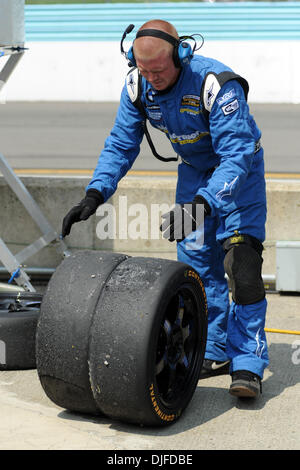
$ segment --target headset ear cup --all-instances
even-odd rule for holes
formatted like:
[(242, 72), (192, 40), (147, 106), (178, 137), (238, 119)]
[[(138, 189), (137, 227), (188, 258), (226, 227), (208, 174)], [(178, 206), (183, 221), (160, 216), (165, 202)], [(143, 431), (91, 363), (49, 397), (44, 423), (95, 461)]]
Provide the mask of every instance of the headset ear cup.
[(181, 66), (181, 64), (178, 53), (178, 46), (175, 46), (173, 50), (173, 61), (176, 68), (180, 68)]
[(129, 65), (133, 67), (136, 67), (136, 63), (133, 50), (133, 46), (131, 46), (127, 53), (127, 59), (130, 64)]
[(181, 66), (189, 64), (192, 59), (193, 55), (193, 51), (191, 46), (188, 42), (182, 41), (184, 42), (180, 42), (177, 49), (177, 53), (178, 61), (180, 63), (180, 67)]

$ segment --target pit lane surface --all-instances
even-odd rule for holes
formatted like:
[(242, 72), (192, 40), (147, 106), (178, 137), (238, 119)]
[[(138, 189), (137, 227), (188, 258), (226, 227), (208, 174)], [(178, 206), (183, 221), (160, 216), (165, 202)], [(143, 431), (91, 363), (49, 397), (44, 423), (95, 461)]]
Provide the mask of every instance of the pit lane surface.
[[(219, 376), (199, 381), (191, 402), (179, 421), (165, 428), (151, 428), (135, 426), (115, 421), (105, 417), (72, 413), (57, 406), (47, 398), (38, 379), (36, 370), (0, 372), (0, 450), (100, 450), (111, 451), (108, 457), (113, 457), (120, 451), (136, 451), (138, 458), (143, 450), (156, 454), (158, 450), (169, 456), (172, 451), (235, 450), (300, 450), (300, 424), (298, 411), (300, 396), (300, 347), (299, 336), (267, 333), (269, 348), (270, 364), (265, 373), (263, 383), (263, 393), (258, 400), (242, 400), (231, 396), (228, 391), (231, 380), (229, 376)], [(268, 313), (266, 327), (299, 329), (300, 297), (275, 294), (268, 294)], [(203, 452), (191, 461), (195, 468), (199, 468), (203, 462)], [(156, 464), (150, 468), (170, 468)], [(142, 464), (135, 468), (145, 469)]]

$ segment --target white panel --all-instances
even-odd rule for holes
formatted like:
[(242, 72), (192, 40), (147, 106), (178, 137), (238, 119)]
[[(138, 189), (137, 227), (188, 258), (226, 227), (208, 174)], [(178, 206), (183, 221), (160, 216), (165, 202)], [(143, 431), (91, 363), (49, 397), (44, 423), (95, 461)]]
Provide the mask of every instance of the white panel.
[[(129, 69), (124, 59), (121, 55), (119, 42), (47, 42), (26, 42), (27, 51), (5, 87), (6, 101), (119, 101), (126, 74)], [(222, 61), (236, 72), (248, 80), (250, 87), (248, 103), (300, 103), (300, 88), (299, 84), (300, 68), (300, 41), (225, 41), (221, 43), (217, 41), (209, 41), (200, 52), (207, 57), (212, 57)], [(0, 57), (0, 69), (1, 62), (5, 59)]]
[(0, 46), (22, 46), (24, 43), (25, 34), (24, 21), (24, 4), (25, 0), (0, 0)]
[(276, 290), (281, 291), (287, 291), (300, 292), (300, 241), (277, 241), (276, 246)]

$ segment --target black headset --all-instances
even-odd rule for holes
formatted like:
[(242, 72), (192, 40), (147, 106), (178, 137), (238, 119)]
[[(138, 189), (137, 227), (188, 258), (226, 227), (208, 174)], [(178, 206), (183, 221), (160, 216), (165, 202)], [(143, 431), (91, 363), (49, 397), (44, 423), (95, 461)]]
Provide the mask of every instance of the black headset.
[[(196, 34), (189, 36), (182, 36), (178, 39), (174, 37), (163, 31), (156, 29), (145, 29), (137, 32), (135, 39), (146, 36), (156, 37), (164, 40), (170, 43), (173, 47), (173, 58), (174, 64), (178, 69), (185, 65), (189, 64), (192, 58), (195, 51), (201, 48), (204, 42), (204, 38), (200, 34)], [(134, 29), (134, 25), (130, 24), (126, 29), (123, 34), (120, 45), (121, 53), (124, 55), (128, 62), (129, 67), (136, 67), (136, 63), (133, 50), (133, 44), (127, 52), (125, 52), (123, 47), (123, 43), (127, 35)], [(193, 37), (197, 35), (201, 37), (202, 41), (201, 45), (197, 48), (197, 40)], [(190, 39), (194, 42), (193, 47), (186, 41)]]

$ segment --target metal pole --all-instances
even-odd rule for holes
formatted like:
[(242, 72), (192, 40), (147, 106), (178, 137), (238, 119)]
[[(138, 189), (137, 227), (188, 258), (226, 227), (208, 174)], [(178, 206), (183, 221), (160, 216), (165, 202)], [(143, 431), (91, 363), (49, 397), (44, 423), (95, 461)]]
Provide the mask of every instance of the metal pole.
[(0, 73), (0, 94), (4, 85), (5, 85), (13, 71), (23, 56), (25, 52), (16, 52), (11, 55), (3, 68)]

